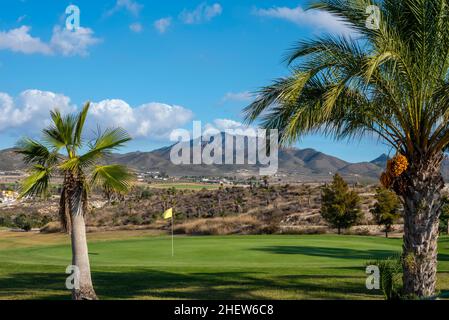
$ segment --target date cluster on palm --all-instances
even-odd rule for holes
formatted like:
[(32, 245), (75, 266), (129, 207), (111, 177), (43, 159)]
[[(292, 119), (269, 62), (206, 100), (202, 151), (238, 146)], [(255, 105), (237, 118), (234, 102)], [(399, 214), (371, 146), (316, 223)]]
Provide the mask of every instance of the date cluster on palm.
[(381, 175), (381, 184), (386, 188), (390, 190), (397, 179), (406, 171), (409, 165), (408, 159), (404, 155), (398, 154), (396, 156), (389, 160), (388, 159), (386, 172)]

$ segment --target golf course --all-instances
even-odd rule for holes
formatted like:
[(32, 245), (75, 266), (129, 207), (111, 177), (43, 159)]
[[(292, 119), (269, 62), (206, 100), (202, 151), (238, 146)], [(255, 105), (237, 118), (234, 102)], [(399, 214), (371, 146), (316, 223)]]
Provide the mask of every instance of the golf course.
[[(204, 237), (175, 237), (175, 256), (171, 256), (171, 237), (152, 234), (148, 231), (117, 231), (88, 234), (93, 281), (100, 299), (382, 299), (381, 291), (370, 291), (365, 288), (365, 265), (370, 260), (392, 256), (401, 250), (401, 239), (390, 239), (375, 237), (320, 235), (295, 236), (291, 235)], [(70, 291), (65, 289), (66, 269), (71, 260), (71, 250), (68, 236), (61, 234), (43, 234), (0, 231), (0, 299), (70, 299)], [(449, 237), (442, 237), (439, 244), (438, 289), (443, 296), (449, 291)]]

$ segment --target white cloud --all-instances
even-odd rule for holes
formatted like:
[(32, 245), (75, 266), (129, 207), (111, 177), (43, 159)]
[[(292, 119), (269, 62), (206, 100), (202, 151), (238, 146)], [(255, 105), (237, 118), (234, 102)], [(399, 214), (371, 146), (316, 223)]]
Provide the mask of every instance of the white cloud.
[(21, 26), (21, 27), (7, 31), (0, 32), (0, 50), (10, 50), (14, 52), (18, 52), (27, 54), (31, 54), (38, 53), (47, 55), (52, 54), (52, 48), (47, 44), (41, 41), (39, 38), (33, 37), (29, 34), (31, 27), (27, 26)]
[(257, 8), (253, 10), (253, 14), (263, 17), (267, 17), (281, 19), (294, 23), (301, 26), (309, 26), (317, 29), (321, 31), (325, 31), (333, 33), (348, 35), (355, 33), (347, 25), (336, 17), (327, 12), (319, 10), (310, 10), (306, 11), (299, 6), (294, 8), (284, 7), (274, 7), (267, 9), (263, 9)]
[(122, 100), (116, 99), (112, 99), (110, 100), (104, 100), (97, 103), (92, 103), (90, 111), (96, 123), (98, 123), (103, 127), (108, 127), (112, 126), (117, 127), (127, 127), (131, 124), (133, 124), (137, 121), (133, 110), (129, 104)]
[(248, 91), (243, 91), (245, 92), (229, 92), (223, 97), (222, 101), (225, 102), (233, 101), (242, 102), (248, 102), (252, 100), (253, 96), (253, 94), (252, 93)]
[(228, 130), (235, 131), (245, 132), (250, 136), (257, 134), (256, 127), (249, 126), (237, 121), (229, 119), (216, 119), (211, 123), (207, 123), (204, 127), (204, 135), (207, 136), (214, 135), (218, 133), (225, 132)]
[[(90, 112), (86, 126), (87, 134), (94, 132), (99, 125), (102, 129), (109, 127), (123, 127), (135, 138), (146, 138), (156, 140), (167, 140), (172, 130), (179, 128), (193, 119), (193, 111), (180, 106), (154, 102), (141, 105), (133, 108), (127, 102), (117, 99), (110, 99), (91, 104)], [(16, 99), (5, 93), (0, 93), (0, 133), (6, 133), (19, 136), (27, 135), (38, 136), (42, 129), (50, 124), (50, 111), (58, 108), (64, 114), (79, 111), (81, 107), (72, 104), (70, 98), (64, 95), (46, 91), (34, 90), (25, 90)]]
[(217, 16), (221, 15), (223, 10), (222, 6), (218, 3), (211, 5), (206, 4), (208, 3), (201, 3), (197, 8), (192, 11), (184, 10), (180, 15), (180, 19), (186, 24), (199, 24), (204, 22), (208, 22)]
[(79, 28), (74, 31), (70, 31), (55, 25), (51, 39), (49, 43), (43, 42), (40, 38), (34, 37), (30, 35), (31, 27), (27, 26), (21, 26), (21, 27), (7, 31), (0, 32), (0, 50), (9, 50), (14, 52), (18, 52), (26, 54), (42, 54), (46, 55), (61, 54), (65, 56), (70, 56), (79, 55), (84, 56), (88, 55), (88, 48), (101, 40), (95, 38), (92, 30), (88, 28)]
[(92, 29), (80, 27), (72, 31), (62, 28), (56, 25), (53, 30), (53, 34), (50, 42), (51, 46), (55, 52), (58, 52), (65, 56), (75, 56), (73, 55), (88, 56), (88, 48), (93, 45), (97, 44), (100, 40), (94, 37)]
[(104, 100), (98, 103), (93, 103), (91, 110), (94, 119), (103, 126), (119, 126), (128, 130), (130, 134), (137, 138), (147, 137), (154, 138), (164, 138), (168, 137), (170, 131), (178, 127), (183, 125), (192, 119), (193, 115), (191, 111), (180, 106), (174, 106), (155, 102), (146, 104), (133, 108), (129, 104), (122, 100)]
[(215, 17), (221, 15), (223, 10), (221, 5), (218, 3), (216, 3), (211, 6), (206, 6), (204, 10), (204, 15), (207, 21), (208, 20), (212, 19)]
[(12, 132), (36, 134), (42, 128), (49, 124), (49, 111), (57, 108), (63, 112), (73, 112), (76, 107), (72, 105), (69, 98), (61, 94), (51, 92), (36, 90), (26, 90), (20, 94), (16, 99), (5, 93), (0, 93), (0, 132), (8, 131)]
[(136, 33), (139, 33), (143, 31), (143, 27), (142, 24), (138, 23), (134, 23), (129, 26), (130, 30)]
[(215, 119), (213, 122), (217, 129), (224, 131), (225, 130), (231, 129), (248, 128), (240, 122), (229, 119)]
[(98, 103), (93, 103), (91, 109), (92, 120), (97, 124), (101, 124), (101, 127), (114, 127), (119, 126), (125, 129), (135, 138), (167, 139), (171, 131), (184, 125), (192, 119), (193, 115), (193, 111), (180, 106), (154, 102), (141, 105), (137, 107), (133, 108), (125, 101), (116, 99), (104, 100)]
[(137, 2), (138, 1), (128, 0), (117, 0), (115, 5), (113, 8), (106, 12), (105, 16), (110, 16), (123, 9), (127, 10), (127, 11), (135, 16), (138, 16), (143, 8), (143, 5)]
[(158, 32), (162, 34), (166, 32), (171, 25), (172, 21), (172, 18), (170, 17), (166, 17), (168, 18), (162, 18), (154, 22), (154, 26), (157, 30)]

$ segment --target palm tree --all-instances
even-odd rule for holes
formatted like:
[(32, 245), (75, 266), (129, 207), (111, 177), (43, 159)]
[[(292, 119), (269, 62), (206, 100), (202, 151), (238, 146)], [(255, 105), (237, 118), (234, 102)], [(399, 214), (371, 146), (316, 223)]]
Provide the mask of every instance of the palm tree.
[[(312, 4), (310, 8), (323, 10), (334, 15), (355, 31), (352, 37), (323, 36), (299, 42), (289, 53), (286, 60), (291, 68), (291, 74), (261, 89), (254, 102), (244, 110), (248, 124), (260, 118), (262, 127), (279, 129), (280, 141), (284, 144), (290, 144), (309, 133), (321, 133), (337, 139), (353, 139), (368, 134), (377, 137), (393, 148), (407, 163), (406, 171), (395, 174), (388, 184), (402, 199), (405, 211), (405, 220), (403, 244), (403, 278), (405, 294), (420, 297), (434, 296), (436, 283), (438, 226), (441, 204), (441, 192), (444, 185), (440, 167), (449, 143), (449, 0), (380, 0), (375, 2), (366, 0), (326, 0)], [(367, 28), (367, 7), (375, 4), (380, 10), (379, 28)]]
[[(130, 136), (122, 128), (108, 129), (103, 132), (99, 132), (97, 138), (85, 145), (83, 138), (83, 131), (90, 104), (88, 102), (79, 114), (63, 116), (57, 110), (51, 112), (52, 125), (43, 130), (43, 143), (27, 138), (21, 140), (18, 144), (18, 153), (22, 154), (25, 162), (31, 166), (29, 176), (22, 182), (21, 197), (47, 196), (50, 182), (53, 176), (59, 175), (63, 177), (59, 214), (62, 225), (67, 232), (71, 234), (72, 252), (72, 265), (77, 266), (79, 270), (79, 288), (72, 289), (72, 298), (77, 300), (92, 299), (97, 299), (92, 283), (86, 236), (85, 217), (87, 213), (89, 192), (94, 188), (100, 188), (106, 185), (111, 189), (118, 192), (125, 192), (129, 190), (132, 180), (132, 176), (126, 167), (118, 165), (100, 165), (99, 163), (107, 154), (131, 140)], [(81, 150), (87, 150), (87, 152), (81, 155)]]

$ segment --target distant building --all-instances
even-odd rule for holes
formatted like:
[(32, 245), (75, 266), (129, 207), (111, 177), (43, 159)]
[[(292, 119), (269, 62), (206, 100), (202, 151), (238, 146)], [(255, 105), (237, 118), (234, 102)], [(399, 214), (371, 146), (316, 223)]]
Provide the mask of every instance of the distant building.
[(1, 191), (0, 196), (0, 203), (8, 205), (16, 202), (19, 196), (19, 195), (17, 192), (13, 191)]

